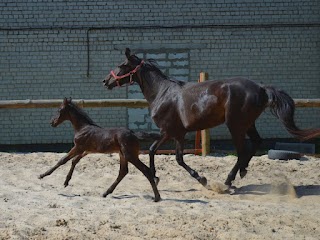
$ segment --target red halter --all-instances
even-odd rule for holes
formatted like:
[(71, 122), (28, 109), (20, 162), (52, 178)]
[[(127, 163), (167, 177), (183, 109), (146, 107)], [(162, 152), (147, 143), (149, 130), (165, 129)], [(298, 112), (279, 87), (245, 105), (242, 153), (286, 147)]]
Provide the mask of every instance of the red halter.
[(120, 85), (119, 80), (120, 80), (129, 76), (130, 76), (130, 80), (129, 83), (132, 84), (133, 84), (132, 76), (141, 68), (144, 63), (143, 59), (140, 64), (136, 66), (133, 70), (123, 75), (119, 76), (116, 75), (112, 69), (110, 72), (110, 73), (114, 79), (115, 79), (118, 86), (120, 87)]

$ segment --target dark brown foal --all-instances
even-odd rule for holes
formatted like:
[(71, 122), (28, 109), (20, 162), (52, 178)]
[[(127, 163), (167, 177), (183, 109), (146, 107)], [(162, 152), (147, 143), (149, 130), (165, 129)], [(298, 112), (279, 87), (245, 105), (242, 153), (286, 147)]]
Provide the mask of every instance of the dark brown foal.
[[(68, 120), (72, 123), (75, 133), (74, 138), (74, 147), (69, 151), (67, 155), (60, 159), (56, 165), (38, 177), (41, 179), (49, 175), (62, 165), (73, 159), (71, 167), (64, 183), (65, 188), (67, 186), (72, 176), (76, 164), (85, 156), (90, 153), (112, 153), (119, 152), (120, 158), (120, 168), (118, 176), (115, 181), (103, 195), (104, 197), (113, 192), (116, 187), (128, 172), (128, 161), (136, 167), (144, 174), (149, 181), (155, 194), (154, 201), (160, 201), (160, 195), (155, 183), (150, 169), (143, 163), (138, 158), (140, 148), (138, 138), (134, 133), (134, 132), (124, 128), (113, 128), (108, 129), (102, 128), (95, 124), (84, 111), (75, 105), (71, 100), (65, 98), (58, 111), (57, 115), (52, 120), (51, 124), (54, 128), (63, 122), (63, 121)], [(145, 133), (141, 135), (144, 137), (150, 136), (150, 138), (154, 138), (154, 134)]]

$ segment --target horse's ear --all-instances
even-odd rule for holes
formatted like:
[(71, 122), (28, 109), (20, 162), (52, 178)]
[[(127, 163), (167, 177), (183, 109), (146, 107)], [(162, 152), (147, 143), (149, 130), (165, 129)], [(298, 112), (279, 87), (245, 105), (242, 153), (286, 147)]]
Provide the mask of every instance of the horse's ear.
[(131, 51), (128, 47), (127, 49), (126, 47), (125, 54), (127, 58), (128, 59), (129, 59), (131, 55)]

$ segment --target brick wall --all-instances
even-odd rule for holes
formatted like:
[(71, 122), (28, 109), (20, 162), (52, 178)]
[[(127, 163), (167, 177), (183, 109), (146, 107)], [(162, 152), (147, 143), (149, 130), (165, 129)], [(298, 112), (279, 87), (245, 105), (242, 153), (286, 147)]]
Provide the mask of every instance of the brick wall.
[[(271, 1), (238, 0), (192, 1), (86, 1), (2, 0), (0, 6), (0, 99), (60, 99), (67, 97), (88, 99), (107, 98), (143, 98), (136, 86), (108, 91), (102, 87), (101, 81), (111, 68), (123, 61), (125, 47), (129, 47), (137, 53), (146, 58), (155, 58), (166, 73), (182, 80), (196, 81), (200, 71), (207, 71), (211, 79), (241, 76), (249, 77), (259, 83), (273, 85), (288, 92), (293, 98), (320, 98), (320, 56), (319, 52), (320, 26), (320, 2), (316, 0), (308, 1), (289, 0)], [(68, 143), (72, 141), (73, 134), (69, 122), (56, 129), (50, 127), (49, 122), (56, 109), (0, 110), (0, 144), (57, 143)], [(152, 122), (146, 109), (107, 108), (102, 109), (88, 108), (87, 112), (100, 126), (127, 126), (134, 129), (156, 130), (156, 126)], [(266, 111), (257, 122), (257, 126), (262, 136), (266, 138), (289, 136), (277, 120)], [(296, 116), (297, 124), (302, 127), (319, 127), (320, 109), (298, 109)], [(230, 138), (224, 125), (212, 130), (212, 138), (218, 139)]]

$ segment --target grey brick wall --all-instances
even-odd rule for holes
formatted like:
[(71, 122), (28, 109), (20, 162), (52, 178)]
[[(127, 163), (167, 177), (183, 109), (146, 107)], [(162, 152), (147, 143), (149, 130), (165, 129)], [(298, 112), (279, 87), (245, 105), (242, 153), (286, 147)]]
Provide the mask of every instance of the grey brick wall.
[[(124, 59), (123, 48), (128, 47), (145, 57), (155, 58), (166, 73), (175, 77), (190, 81), (197, 81), (200, 70), (208, 72), (210, 79), (216, 79), (237, 76), (249, 77), (259, 83), (273, 85), (288, 92), (293, 98), (320, 98), (320, 2), (316, 0), (307, 1), (289, 0), (270, 1), (247, 0), (187, 1), (109, 1), (59, 0), (55, 1), (33, 0), (2, 0), (0, 6), (0, 99), (58, 99), (68, 97), (88, 99), (105, 98), (135, 98), (140, 96), (136, 86), (108, 91), (102, 87), (101, 81), (111, 68), (120, 63)], [(12, 109), (0, 111), (0, 144), (59, 143), (68, 143), (72, 141), (73, 133), (69, 123), (55, 129), (50, 127), (49, 122), (56, 109)], [(133, 128), (152, 130), (156, 129), (150, 118), (146, 109), (131, 110), (125, 108), (95, 109), (85, 109), (94, 120), (102, 126), (126, 126)], [(289, 136), (277, 120), (267, 112), (256, 122), (262, 137), (268, 138)], [(319, 127), (320, 109), (298, 109), (296, 116), (297, 124), (302, 127)], [(225, 127), (221, 126), (212, 130), (212, 139), (227, 139), (229, 135)]]

